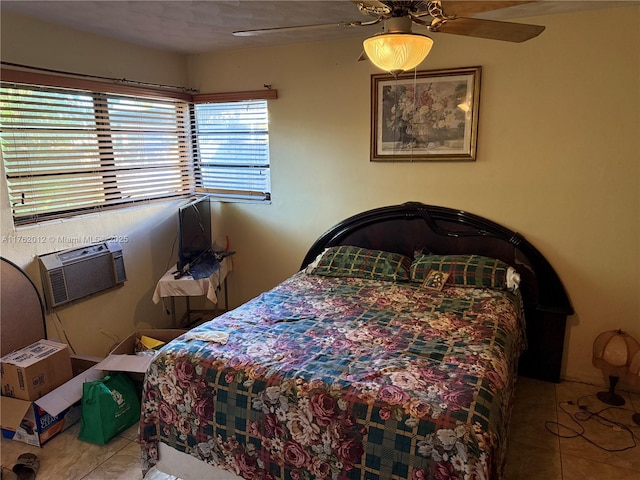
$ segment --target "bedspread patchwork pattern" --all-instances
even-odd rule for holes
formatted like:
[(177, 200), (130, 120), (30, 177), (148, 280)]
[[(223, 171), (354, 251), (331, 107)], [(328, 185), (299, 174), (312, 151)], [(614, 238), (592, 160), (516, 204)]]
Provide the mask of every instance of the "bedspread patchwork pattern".
[(515, 378), (515, 365), (523, 347), (524, 327), (519, 297), (505, 291), (448, 287), (439, 292), (408, 283), (395, 283), (353, 278), (330, 278), (299, 273), (248, 303), (197, 328), (229, 333), (227, 345), (179, 338), (167, 345), (149, 368), (144, 385), (141, 427), (143, 471), (157, 462), (157, 441), (250, 479), (498, 479), (502, 476), (507, 428)]

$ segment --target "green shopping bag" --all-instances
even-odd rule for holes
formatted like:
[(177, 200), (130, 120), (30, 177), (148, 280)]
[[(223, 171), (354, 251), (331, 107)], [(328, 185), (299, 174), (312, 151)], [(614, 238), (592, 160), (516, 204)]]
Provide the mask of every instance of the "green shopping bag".
[(78, 439), (97, 444), (104, 444), (117, 435), (139, 421), (140, 415), (140, 402), (133, 381), (125, 374), (116, 372), (97, 381), (85, 382), (83, 386), (81, 425)]

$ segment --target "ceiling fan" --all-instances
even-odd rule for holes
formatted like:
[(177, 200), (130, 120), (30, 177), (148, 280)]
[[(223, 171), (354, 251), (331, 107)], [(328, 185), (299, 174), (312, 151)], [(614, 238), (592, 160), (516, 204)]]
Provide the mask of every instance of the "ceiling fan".
[(537, 0), (512, 0), (467, 1), (447, 0), (416, 1), (372, 0), (352, 0), (362, 14), (373, 17), (370, 21), (347, 21), (336, 23), (267, 28), (232, 32), (237, 36), (250, 36), (297, 30), (309, 30), (336, 27), (350, 28), (368, 26), (383, 22), (383, 32), (364, 40), (365, 54), (361, 59), (368, 58), (376, 65), (396, 75), (402, 71), (409, 70), (420, 64), (428, 54), (433, 42), (428, 36), (412, 32), (413, 24), (426, 27), (429, 32), (437, 32), (519, 43), (533, 38), (541, 33), (545, 27), (541, 26), (475, 18), (471, 15), (528, 3)]

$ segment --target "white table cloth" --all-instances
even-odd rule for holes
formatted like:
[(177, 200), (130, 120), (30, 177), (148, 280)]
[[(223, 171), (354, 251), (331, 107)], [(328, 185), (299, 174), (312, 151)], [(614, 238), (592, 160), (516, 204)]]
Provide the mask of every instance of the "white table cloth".
[(175, 272), (175, 268), (169, 269), (157, 283), (153, 296), (153, 303), (159, 303), (162, 297), (191, 296), (200, 296), (205, 295), (213, 303), (218, 303), (217, 292), (219, 286), (222, 285), (227, 275), (232, 269), (232, 262), (230, 257), (225, 257), (220, 262), (220, 267), (209, 277), (197, 280), (188, 275), (175, 279), (172, 272)]

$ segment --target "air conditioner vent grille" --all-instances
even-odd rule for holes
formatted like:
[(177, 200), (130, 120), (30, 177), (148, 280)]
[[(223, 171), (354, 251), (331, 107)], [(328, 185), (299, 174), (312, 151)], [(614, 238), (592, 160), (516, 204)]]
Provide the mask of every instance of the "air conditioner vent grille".
[(54, 302), (58, 304), (66, 302), (68, 299), (67, 290), (65, 284), (64, 272), (62, 268), (60, 268), (50, 272), (51, 289), (54, 296)]

